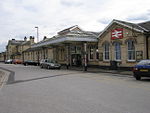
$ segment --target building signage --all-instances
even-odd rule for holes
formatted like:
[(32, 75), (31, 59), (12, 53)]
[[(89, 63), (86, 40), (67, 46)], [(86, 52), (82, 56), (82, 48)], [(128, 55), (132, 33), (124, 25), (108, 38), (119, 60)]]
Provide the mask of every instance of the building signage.
[(123, 29), (122, 28), (119, 28), (112, 30), (111, 34), (111, 38), (112, 40), (117, 39), (122, 39), (123, 37)]

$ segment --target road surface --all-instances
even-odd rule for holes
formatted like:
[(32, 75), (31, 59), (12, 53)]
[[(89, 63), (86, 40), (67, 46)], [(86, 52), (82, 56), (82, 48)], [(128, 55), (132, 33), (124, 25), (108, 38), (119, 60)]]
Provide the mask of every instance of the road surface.
[(6, 84), (0, 89), (0, 113), (150, 113), (150, 79), (145, 79), (141, 81), (137, 81), (132, 77), (127, 75), (123, 75), (106, 73), (86, 73), (81, 71), (65, 70), (53, 70), (41, 69), (37, 66), (28, 66), (8, 64), (0, 64), (0, 66), (6, 69), (11, 70), (11, 73)]

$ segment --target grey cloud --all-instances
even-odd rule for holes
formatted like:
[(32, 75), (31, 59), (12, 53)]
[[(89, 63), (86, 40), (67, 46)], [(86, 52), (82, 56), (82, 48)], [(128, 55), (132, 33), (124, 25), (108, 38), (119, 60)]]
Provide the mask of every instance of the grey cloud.
[(106, 24), (110, 23), (111, 19), (103, 18), (96, 21), (102, 24)]
[(126, 18), (126, 20), (131, 21), (139, 21), (140, 20), (145, 21), (150, 19), (150, 10), (147, 10), (147, 12), (142, 14), (129, 16)]

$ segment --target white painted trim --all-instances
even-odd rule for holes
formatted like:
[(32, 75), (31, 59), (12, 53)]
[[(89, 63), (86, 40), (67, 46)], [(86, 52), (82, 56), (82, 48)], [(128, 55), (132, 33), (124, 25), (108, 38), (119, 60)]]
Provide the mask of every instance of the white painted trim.
[(141, 30), (134, 28), (131, 26), (129, 26), (125, 24), (115, 21), (117, 23), (126, 27), (134, 30), (142, 33), (145, 31)]
[(129, 60), (129, 59), (126, 61), (131, 62), (136, 62), (136, 60)]

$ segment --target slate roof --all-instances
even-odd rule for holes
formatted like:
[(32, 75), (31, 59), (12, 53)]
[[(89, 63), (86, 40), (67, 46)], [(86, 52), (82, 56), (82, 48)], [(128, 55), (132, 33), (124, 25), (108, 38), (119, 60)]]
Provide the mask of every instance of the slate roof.
[(134, 28), (141, 30), (146, 30), (144, 28), (137, 24), (124, 21), (114, 19), (113, 21), (117, 22), (122, 23), (131, 27)]
[(144, 28), (150, 32), (150, 21), (146, 21), (148, 22), (144, 22), (137, 24), (140, 26)]
[(16, 45), (20, 45), (25, 41), (19, 40), (9, 40), (9, 44)]
[(124, 21), (114, 19), (114, 21), (122, 23), (137, 29), (142, 30), (146, 32), (149, 32), (150, 30), (150, 21), (139, 23), (132, 23)]
[(150, 32), (150, 21), (145, 22), (141, 23), (133, 23), (119, 20), (114, 19), (104, 30), (100, 33), (99, 38), (110, 26), (114, 23), (116, 23), (124, 26), (137, 31), (139, 32), (146, 33)]
[(14, 39), (11, 40), (10, 39), (8, 43), (12, 45), (30, 45), (32, 43), (30, 41), (18, 40), (12, 40)]
[(20, 44), (22, 45), (30, 45), (32, 43), (29, 41), (25, 41)]
[[(95, 41), (97, 40), (98, 42), (98, 36), (100, 33), (101, 32), (96, 32), (84, 31), (80, 29), (77, 25), (74, 26), (70, 27), (61, 31), (57, 33), (58, 34), (52, 37), (53, 38), (48, 38), (45, 40), (43, 40), (37, 43), (32, 45), (32, 47), (40, 47), (46, 45), (46, 44), (59, 43), (65, 41), (70, 41), (68, 40), (75, 41), (84, 41), (82, 40), (86, 41), (87, 38), (87, 41), (92, 40), (90, 41)], [(57, 41), (58, 39), (58, 42)]]
[(58, 32), (59, 35), (62, 35), (68, 33), (74, 29), (77, 28), (81, 31), (81, 29), (76, 25), (65, 29)]

